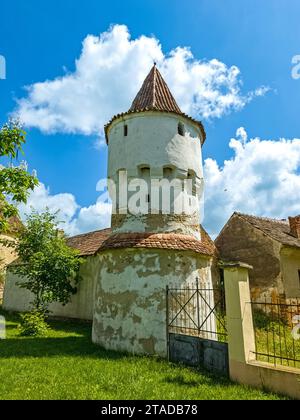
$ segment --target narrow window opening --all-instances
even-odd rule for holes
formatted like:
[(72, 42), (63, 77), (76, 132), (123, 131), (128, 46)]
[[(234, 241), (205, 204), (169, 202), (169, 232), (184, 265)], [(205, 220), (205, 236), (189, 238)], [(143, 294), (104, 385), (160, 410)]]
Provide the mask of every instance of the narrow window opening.
[(150, 176), (150, 167), (148, 166), (142, 166), (144, 167), (140, 167), (139, 170), (140, 176), (143, 178), (149, 178)]
[(192, 180), (192, 195), (195, 196), (196, 196), (196, 175), (194, 171), (193, 170), (189, 170), (187, 174), (187, 178)]
[(170, 167), (167, 167), (163, 168), (163, 177), (167, 179), (171, 179), (173, 175), (173, 169)]
[(298, 283), (300, 289), (300, 270), (298, 270), (298, 277), (299, 285)]
[(126, 125), (124, 125), (124, 135), (125, 137), (128, 136), (128, 126)]
[(178, 125), (178, 134), (182, 136), (186, 135), (185, 134), (185, 128), (183, 123), (179, 122)]

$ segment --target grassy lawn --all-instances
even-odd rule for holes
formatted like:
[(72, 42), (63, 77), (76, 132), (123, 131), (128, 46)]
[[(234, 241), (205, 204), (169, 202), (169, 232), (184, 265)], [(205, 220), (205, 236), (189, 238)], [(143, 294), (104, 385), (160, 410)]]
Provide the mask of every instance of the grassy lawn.
[(106, 351), (91, 343), (91, 328), (89, 324), (67, 321), (51, 321), (51, 330), (45, 338), (21, 338), (17, 328), (18, 316), (5, 314), (0, 311), (7, 318), (7, 340), (0, 340), (0, 399), (231, 399), (261, 399), (272, 400), (281, 399), (278, 396), (234, 384), (226, 379), (214, 376), (192, 369), (172, 364), (166, 361), (148, 357), (138, 357), (110, 351)]
[(292, 335), (294, 324), (285, 320), (278, 320), (273, 316), (264, 314), (262, 311), (254, 311), (254, 317), (255, 335), (257, 352), (270, 355), (271, 356), (257, 355), (257, 359), (265, 362), (290, 367), (294, 367), (300, 369), (300, 340), (295, 340)]

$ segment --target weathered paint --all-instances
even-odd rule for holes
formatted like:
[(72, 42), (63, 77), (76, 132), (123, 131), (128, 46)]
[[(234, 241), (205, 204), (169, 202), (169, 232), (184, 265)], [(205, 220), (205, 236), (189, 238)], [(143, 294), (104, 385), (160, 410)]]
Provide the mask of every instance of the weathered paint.
[(122, 233), (125, 232), (135, 232), (168, 233), (172, 232), (173, 233), (194, 236), (200, 239), (200, 234), (199, 213), (195, 212), (193, 215), (179, 214), (170, 214), (166, 215), (160, 214), (148, 214), (144, 215), (142, 214), (133, 216), (129, 214), (124, 215), (118, 214), (112, 215), (112, 228), (114, 232)]
[[(6, 246), (5, 245), (5, 244), (0, 242), (0, 274), (2, 271), (5, 275), (5, 269), (7, 265), (14, 261), (17, 257), (16, 253), (15, 253), (13, 248)], [(3, 234), (1, 235), (0, 236), (0, 241), (14, 241), (15, 239), (14, 235), (7, 235)], [(2, 298), (3, 290), (4, 285), (0, 282), (0, 298)]]
[(95, 310), (93, 326), (93, 341), (108, 349), (125, 351), (142, 354), (157, 354), (165, 357), (167, 353), (166, 332), (166, 286), (180, 286), (195, 285), (196, 277), (207, 284), (211, 284), (211, 259), (188, 251), (180, 252), (169, 250), (130, 249), (122, 250), (108, 250), (99, 254), (101, 259), (99, 276), (96, 288), (95, 303)]
[(220, 253), (220, 257), (225, 260), (242, 261), (254, 267), (250, 270), (249, 275), (252, 300), (271, 299), (273, 300), (284, 294), (284, 288), (282, 280), (280, 257), (281, 244), (266, 235), (262, 232), (243, 220), (235, 214), (230, 220), (216, 240), (215, 243)]
[[(109, 131), (108, 178), (114, 180), (117, 186), (119, 179), (119, 170), (127, 171), (128, 183), (132, 178), (141, 178), (140, 167), (150, 167), (150, 176), (145, 181), (149, 182), (150, 178), (160, 179), (164, 178), (164, 168), (172, 168), (172, 178), (186, 179), (191, 171), (194, 175), (195, 181), (198, 185), (202, 184), (203, 176), (201, 142), (201, 133), (196, 124), (184, 117), (162, 112), (148, 112), (125, 115), (113, 123)], [(160, 232), (164, 231), (191, 234), (198, 238), (200, 237), (199, 228), (199, 203), (196, 203), (191, 216), (186, 215), (177, 218), (174, 214), (163, 215), (161, 214), (155, 215), (139, 216), (128, 214), (124, 217), (112, 216), (112, 227), (115, 233), (120, 232), (141, 232), (145, 231)], [(185, 136), (178, 135), (178, 124), (180, 120), (185, 126)], [(124, 125), (128, 126), (128, 135), (124, 137)]]
[[(77, 293), (71, 297), (71, 301), (66, 305), (64, 306), (58, 303), (52, 303), (49, 307), (52, 316), (56, 316), (70, 318), (75, 318), (89, 320), (93, 319), (94, 300), (95, 286), (99, 269), (99, 257), (86, 257), (86, 262), (81, 266), (80, 271), (81, 282), (79, 283)], [(27, 289), (21, 288), (16, 284), (22, 282), (22, 279), (15, 274), (10, 270), (8, 270), (5, 286), (3, 300), (3, 308), (7, 310), (14, 311), (25, 312), (31, 309), (30, 303), (33, 299), (33, 296)]]
[(290, 299), (295, 298), (300, 298), (300, 249), (293, 248), (283, 247), (281, 251), (281, 266), (282, 270), (283, 282), (285, 293), (286, 298)]
[[(6, 246), (2, 243), (0, 243), (0, 268), (2, 268), (13, 261), (17, 258), (16, 254), (14, 251), (14, 249)], [(0, 235), (0, 241), (15, 241), (14, 236), (1, 234), (3, 235)]]

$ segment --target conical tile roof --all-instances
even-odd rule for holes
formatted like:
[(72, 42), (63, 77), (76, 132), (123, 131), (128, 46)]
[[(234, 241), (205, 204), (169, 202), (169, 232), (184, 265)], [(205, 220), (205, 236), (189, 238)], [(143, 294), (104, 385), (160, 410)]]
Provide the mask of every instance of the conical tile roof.
[(145, 80), (142, 86), (134, 100), (129, 111), (132, 112), (137, 112), (146, 109), (173, 112), (177, 113), (182, 114), (180, 109), (168, 87), (161, 74), (155, 65), (154, 65)]
[(196, 124), (202, 133), (201, 144), (205, 143), (206, 134), (202, 123), (187, 115), (180, 110), (180, 109), (162, 76), (155, 64), (146, 78), (141, 88), (135, 98), (130, 108), (127, 112), (120, 113), (114, 116), (104, 127), (105, 132), (106, 142), (108, 145), (108, 131), (114, 121), (125, 116), (136, 113), (150, 111), (166, 112), (178, 114)]

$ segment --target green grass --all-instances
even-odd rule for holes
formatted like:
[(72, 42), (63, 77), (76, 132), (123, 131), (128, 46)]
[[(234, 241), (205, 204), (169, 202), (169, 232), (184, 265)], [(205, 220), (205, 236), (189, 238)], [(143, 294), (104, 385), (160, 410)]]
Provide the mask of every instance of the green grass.
[(17, 327), (19, 319), (17, 315), (9, 315), (0, 312), (7, 320), (7, 340), (0, 340), (0, 399), (151, 399), (224, 399), (231, 400), (244, 399), (275, 400), (281, 397), (232, 383), (225, 378), (214, 376), (207, 373), (169, 363), (163, 360), (147, 357), (138, 357), (102, 349), (91, 343), (91, 325), (84, 323), (65, 321), (54, 321), (50, 322), (51, 328), (46, 337), (38, 338), (20, 337)]
[(260, 310), (256, 310), (253, 315), (255, 331), (256, 347), (256, 351), (263, 354), (267, 354), (270, 356), (257, 355), (258, 360), (288, 367), (294, 367), (300, 369), (300, 340), (295, 340), (292, 336), (292, 330), (295, 325), (287, 320), (283, 320), (277, 319), (276, 315), (268, 315)]

